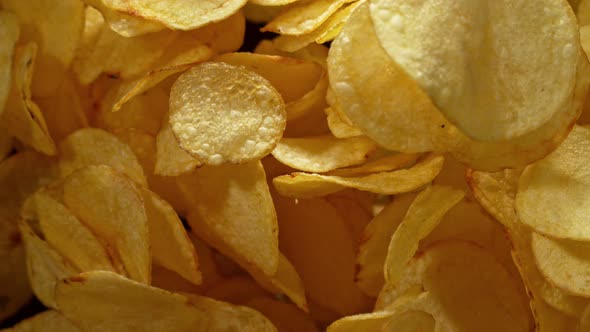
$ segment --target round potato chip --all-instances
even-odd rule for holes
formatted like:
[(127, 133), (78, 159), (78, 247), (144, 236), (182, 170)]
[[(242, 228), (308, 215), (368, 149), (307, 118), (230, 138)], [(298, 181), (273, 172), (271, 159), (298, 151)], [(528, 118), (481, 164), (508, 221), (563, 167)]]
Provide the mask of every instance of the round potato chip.
[(21, 321), (11, 329), (1, 330), (7, 332), (83, 332), (60, 313), (58, 311), (48, 310)]
[(252, 160), (260, 159), (271, 151), (281, 137), (286, 125), (286, 116), (285, 107), (281, 97), (268, 81), (260, 76), (241, 67), (237, 67), (223, 63), (205, 63), (192, 68), (183, 74), (173, 85), (170, 96), (170, 123), (174, 134), (183, 149), (207, 165), (219, 165), (225, 163), (242, 163)]
[(317, 28), (341, 7), (352, 0), (315, 0), (313, 1), (303, 1), (290, 7), (275, 18), (264, 27), (261, 31), (270, 31), (286, 35), (301, 35), (312, 31)]
[[(482, 0), (461, 2), (453, 1), (403, 1), (371, 0), (370, 10), (377, 37), (388, 55), (405, 70), (433, 100), (444, 115), (469, 137), (482, 141), (499, 141), (517, 137), (538, 128), (548, 121), (567, 104), (576, 84), (577, 59), (580, 46), (577, 20), (567, 2), (550, 0), (538, 1), (494, 1)], [(528, 19), (522, 20), (522, 13), (527, 13)]]
[(588, 158), (590, 154), (590, 129), (584, 127), (576, 126), (564, 142), (552, 153), (544, 159), (527, 167), (520, 178), (516, 200), (516, 210), (521, 221), (540, 233), (557, 238), (585, 241), (590, 240), (590, 229), (589, 225), (590, 207), (590, 165)]
[(0, 49), (0, 115), (3, 113), (7, 98), (11, 90), (12, 74), (12, 55), (15, 44), (18, 40), (20, 31), (17, 16), (8, 12), (2, 11), (0, 14), (0, 43), (2, 43)]

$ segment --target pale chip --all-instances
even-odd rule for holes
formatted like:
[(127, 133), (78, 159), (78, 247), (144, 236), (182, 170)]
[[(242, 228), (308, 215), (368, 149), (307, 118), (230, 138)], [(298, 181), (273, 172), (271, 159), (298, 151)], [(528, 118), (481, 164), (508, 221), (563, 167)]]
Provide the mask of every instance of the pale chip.
[(275, 18), (264, 27), (261, 31), (269, 31), (287, 35), (299, 35), (310, 32), (317, 28), (342, 6), (347, 3), (354, 0), (314, 0), (310, 1), (302, 1), (301, 4), (296, 4), (290, 7)]

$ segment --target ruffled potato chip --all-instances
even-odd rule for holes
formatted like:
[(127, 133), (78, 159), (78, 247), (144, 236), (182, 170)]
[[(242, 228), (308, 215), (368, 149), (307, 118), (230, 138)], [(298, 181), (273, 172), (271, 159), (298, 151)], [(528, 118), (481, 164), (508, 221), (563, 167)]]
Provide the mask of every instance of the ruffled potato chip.
[(261, 31), (270, 31), (286, 35), (301, 35), (312, 31), (317, 28), (342, 6), (347, 3), (354, 0), (315, 0), (311, 1), (305, 1), (300, 4), (296, 4), (290, 7), (275, 18), (264, 27)]

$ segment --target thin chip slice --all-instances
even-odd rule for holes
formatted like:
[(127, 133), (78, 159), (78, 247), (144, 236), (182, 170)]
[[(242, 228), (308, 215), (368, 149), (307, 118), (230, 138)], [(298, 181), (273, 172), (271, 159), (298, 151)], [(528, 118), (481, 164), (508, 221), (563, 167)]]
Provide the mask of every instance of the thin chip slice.
[(335, 137), (341, 138), (345, 138), (358, 136), (362, 135), (362, 131), (352, 125), (344, 119), (340, 112), (339, 112), (332, 106), (324, 110), (326, 114), (327, 118), (328, 125), (331, 132)]
[[(170, 125), (182, 148), (199, 160), (209, 165), (219, 165), (225, 163), (241, 163), (261, 158), (273, 149), (285, 128), (286, 116), (282, 99), (276, 90), (263, 78), (243, 68), (221, 63), (205, 63), (192, 68), (182, 75), (173, 85), (170, 98)], [(232, 91), (231, 95), (225, 94), (228, 89)]]
[(289, 8), (271, 21), (261, 31), (269, 31), (287, 35), (301, 35), (312, 31), (317, 28), (342, 6), (353, 0), (314, 0), (312, 1), (305, 1), (300, 4), (296, 4)]
[(162, 266), (172, 271), (176, 272), (185, 279), (195, 284), (199, 284), (203, 281), (198, 268), (198, 260), (196, 251), (181, 221), (175, 211), (166, 201), (147, 189), (141, 187), (141, 192), (144, 204), (148, 222), (150, 237), (150, 248), (154, 263)]
[(84, 0), (88, 5), (92, 6), (101, 13), (111, 29), (124, 37), (133, 37), (144, 34), (159, 31), (165, 28), (162, 24), (133, 15), (118, 11), (106, 5), (104, 1), (100, 0)]
[(222, 281), (213, 286), (204, 293), (205, 296), (221, 301), (242, 305), (253, 299), (268, 296), (268, 293), (262, 288), (251, 278), (243, 276), (236, 276)]
[(311, 113), (315, 112), (319, 113), (319, 111), (324, 109), (327, 107), (326, 98), (325, 98), (329, 84), (327, 72), (323, 71), (319, 79), (313, 89), (309, 91), (299, 99), (286, 103), (287, 121), (292, 122), (309, 115)]
[(42, 113), (37, 105), (32, 99), (30, 88), (33, 75), (33, 68), (35, 64), (37, 52), (37, 45), (32, 42), (16, 48), (15, 53), (13, 67), (12, 88), (4, 111), (0, 120), (0, 127), (24, 143), (45, 154), (54, 155), (56, 152), (55, 144), (50, 135)]
[(272, 276), (276, 272), (279, 261), (278, 234), (277, 220), (262, 164), (258, 160), (245, 164), (238, 165), (204, 166), (191, 173), (180, 176), (177, 182), (190, 203), (190, 214), (194, 215), (188, 219), (193, 231), (213, 245), (222, 246), (230, 250), (233, 257), (238, 257), (243, 264), (252, 265), (261, 270), (265, 275)]
[[(370, 9), (377, 36), (388, 55), (409, 74), (433, 100), (444, 115), (469, 137), (482, 141), (500, 141), (517, 137), (540, 127), (568, 104), (575, 86), (578, 54), (580, 47), (577, 21), (566, 1), (523, 1), (518, 3), (498, 1), (493, 2), (481, 1), (462, 3), (447, 1), (423, 3), (402, 3), (383, 0), (372, 0)], [(544, 30), (553, 32), (549, 39), (536, 32)], [(521, 11), (531, 15), (531, 20), (522, 20)], [(545, 54), (545, 57), (530, 59), (532, 53)], [(460, 18), (464, 24), (454, 24)], [(543, 70), (543, 75), (538, 75), (539, 70)]]
[(39, 191), (33, 196), (40, 227), (45, 239), (49, 245), (66, 259), (79, 271), (103, 270), (116, 272), (114, 267), (110, 260), (108, 253), (93, 233), (74, 215), (63, 205), (52, 197), (45, 191)]
[(11, 89), (12, 75), (12, 57), (15, 44), (19, 38), (20, 31), (19, 27), (18, 18), (12, 13), (1, 11), (0, 14), (0, 41), (2, 44), (0, 48), (0, 109), (0, 115), (3, 113), (6, 102)]
[(367, 159), (369, 154), (377, 148), (376, 143), (365, 137), (356, 137), (345, 139), (340, 139), (328, 136), (321, 137), (299, 138), (282, 138), (272, 152), (272, 155), (281, 162), (293, 168), (304, 171), (321, 173), (330, 171), (338, 168), (350, 166), (363, 163)]
[(419, 241), (427, 236), (439, 224), (443, 217), (449, 210), (463, 199), (465, 193), (447, 186), (443, 186), (433, 185), (422, 191), (416, 198), (409, 207), (403, 220), (396, 229), (390, 241), (384, 267), (385, 279), (386, 283), (397, 284), (401, 276), (406, 265), (414, 255), (418, 249)]
[(27, 259), (27, 267), (29, 279), (32, 288), (37, 298), (46, 306), (50, 308), (57, 308), (55, 296), (55, 287), (58, 282), (65, 278), (69, 277), (79, 272), (74, 268), (61, 256), (36, 234), (26, 222), (20, 221), (19, 226), (26, 251)]
[(187, 297), (172, 293), (136, 282), (113, 273), (102, 271), (96, 271), (79, 274), (65, 280), (56, 286), (56, 301), (60, 311), (63, 315), (85, 331), (94, 332), (102, 331), (125, 332), (132, 330), (151, 331), (162, 331), (172, 328), (177, 331), (193, 331), (206, 326), (208, 319), (204, 311), (190, 304)]
[(160, 130), (156, 138), (156, 146), (157, 152), (154, 173), (158, 175), (169, 176), (175, 176), (192, 171), (203, 164), (193, 157), (180, 147), (178, 142), (174, 136), (172, 129), (168, 121), (164, 121)]
[(283, 302), (266, 297), (258, 297), (247, 302), (246, 306), (255, 309), (264, 315), (276, 326), (278, 331), (283, 332), (295, 331), (320, 332), (320, 331), (316, 324), (309, 315), (305, 313), (292, 304)]
[(273, 185), (281, 195), (290, 197), (305, 198), (321, 196), (336, 192), (348, 188), (352, 188), (375, 193), (390, 195), (413, 191), (430, 182), (438, 173), (442, 167), (444, 160), (443, 156), (431, 155), (410, 168), (406, 169), (371, 174), (352, 177), (347, 177), (302, 173), (294, 173), (277, 177), (273, 179)]
[(296, 2), (301, 0), (249, 0), (249, 4), (250, 3), (262, 6), (281, 6)]
[(1, 0), (1, 4), (4, 9), (15, 13), (18, 17), (20, 23), (23, 27), (21, 41), (36, 41), (39, 46), (39, 52), (32, 81), (33, 95), (47, 97), (56, 91), (63, 79), (69, 66), (73, 59), (84, 28), (84, 2), (79, 0), (65, 0), (57, 2), (50, 0), (21, 1), (17, 0)]
[(329, 172), (328, 175), (333, 175), (347, 177), (363, 175), (374, 173), (388, 172), (408, 167), (415, 163), (420, 156), (420, 154), (410, 154), (398, 153), (400, 154), (387, 155), (368, 162), (359, 166), (339, 169)]
[(71, 322), (65, 318), (59, 311), (50, 310), (37, 314), (34, 316), (21, 321), (16, 325), (10, 329), (2, 330), (4, 332), (83, 332)]
[(569, 293), (580, 296), (589, 297), (590, 291), (590, 247), (588, 243), (566, 240), (553, 239), (533, 232), (531, 244), (536, 263), (540, 271), (549, 282), (566, 291)]
[(385, 324), (384, 329), (388, 331), (430, 331), (434, 332), (436, 323), (432, 315), (431, 314), (416, 310), (410, 310), (396, 314)]
[(520, 178), (516, 200), (516, 210), (521, 221), (538, 232), (552, 237), (584, 241), (590, 239), (590, 229), (586, 226), (588, 222), (588, 190), (590, 186), (587, 175), (590, 171), (590, 167), (587, 158), (590, 152), (589, 144), (590, 140), (590, 129), (576, 126), (564, 142), (552, 153), (544, 159), (527, 167)]
[(89, 166), (73, 173), (64, 180), (63, 187), (63, 197), (65, 205), (95, 234), (106, 243), (116, 258), (122, 262), (127, 273), (132, 279), (149, 284), (151, 273), (151, 265), (149, 227), (142, 197), (140, 191), (130, 179), (108, 166)]
[(94, 128), (85, 128), (75, 132), (62, 141), (59, 146), (60, 158), (60, 168), (63, 178), (79, 169), (92, 165), (107, 165), (124, 174), (137, 183), (144, 185), (147, 184), (143, 170), (131, 148), (119, 140), (112, 134), (103, 130)]

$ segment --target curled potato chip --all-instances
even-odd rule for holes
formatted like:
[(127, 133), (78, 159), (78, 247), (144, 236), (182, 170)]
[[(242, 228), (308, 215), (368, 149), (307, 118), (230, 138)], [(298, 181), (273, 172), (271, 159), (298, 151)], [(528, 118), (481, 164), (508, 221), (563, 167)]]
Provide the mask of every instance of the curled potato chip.
[(79, 169), (92, 165), (107, 165), (124, 174), (134, 181), (143, 185), (147, 185), (146, 180), (143, 170), (131, 148), (119, 140), (112, 134), (103, 130), (94, 128), (87, 128), (78, 130), (70, 135), (60, 143), (59, 147), (60, 157), (60, 168), (62, 176), (66, 176)]
[(0, 115), (3, 113), (6, 102), (11, 89), (12, 75), (12, 58), (14, 46), (18, 39), (20, 32), (18, 20), (14, 14), (4, 11), (0, 12), (0, 40), (2, 44), (0, 56)]
[(392, 236), (388, 249), (384, 267), (385, 279), (386, 283), (397, 284), (401, 276), (406, 265), (411, 259), (418, 249), (419, 241), (427, 236), (440, 222), (445, 214), (463, 198), (466, 193), (446, 186), (433, 185), (422, 191), (415, 199), (409, 207), (403, 220), (398, 226)]
[(536, 264), (541, 272), (548, 281), (571, 294), (588, 297), (590, 292), (588, 288), (590, 273), (590, 259), (589, 248), (587, 243), (568, 240), (553, 239), (533, 232), (531, 242)]
[(280, 176), (273, 179), (273, 184), (277, 191), (282, 195), (291, 197), (306, 198), (326, 195), (332, 193), (339, 191), (345, 188), (353, 188), (365, 191), (389, 195), (413, 191), (430, 182), (438, 173), (442, 167), (444, 160), (442, 156), (431, 155), (415, 165), (411, 168), (351, 177), (346, 177), (316, 174), (300, 173), (299, 172)]
[(327, 72), (323, 71), (314, 88), (298, 99), (287, 103), (286, 105), (287, 119), (289, 122), (293, 122), (314, 112), (318, 113), (327, 106), (325, 97), (328, 86), (328, 79)]
[(112, 30), (124, 37), (133, 37), (147, 33), (156, 32), (165, 29), (163, 25), (157, 22), (151, 21), (138, 16), (125, 13), (114, 9), (106, 5), (104, 1), (100, 0), (84, 0), (86, 4), (90, 5), (94, 9), (100, 12)]
[(40, 227), (47, 243), (63, 257), (67, 260), (79, 271), (103, 270), (116, 272), (108, 253), (105, 249), (100, 241), (84, 224), (79, 221), (77, 217), (62, 204), (52, 197), (45, 191), (39, 191), (33, 197)]
[[(221, 63), (205, 63), (192, 68), (182, 75), (173, 85), (170, 98), (170, 123), (174, 134), (183, 149), (205, 164), (214, 165), (225, 163), (241, 163), (261, 158), (272, 150), (284, 131), (286, 118), (283, 101), (277, 91), (263, 78), (243, 68)], [(228, 88), (235, 92), (230, 96), (225, 95)]]
[(305, 1), (300, 4), (296, 4), (290, 7), (275, 18), (264, 27), (261, 31), (270, 31), (286, 35), (301, 35), (312, 31), (317, 28), (342, 6), (347, 3), (353, 0), (314, 0), (312, 1)]
[(15, 13), (23, 27), (21, 40), (38, 42), (39, 52), (35, 66), (35, 72), (32, 78), (32, 88), (34, 96), (48, 96), (55, 92), (59, 86), (69, 66), (73, 59), (84, 28), (84, 3), (79, 0), (66, 0), (56, 3), (50, 0), (21, 1), (17, 0), (2, 0), (1, 4), (4, 9)]
[(296, 2), (301, 0), (250, 0), (249, 3), (250, 3), (261, 6), (281, 6)]
[(60, 313), (58, 311), (48, 310), (27, 319), (23, 320), (13, 327), (2, 331), (7, 332), (80, 332), (82, 331)]
[(180, 147), (178, 142), (174, 136), (172, 129), (168, 121), (164, 121), (156, 139), (156, 147), (157, 151), (155, 169), (155, 174), (167, 176), (175, 176), (189, 172), (202, 165), (203, 164), (193, 157)]
[(309, 172), (316, 172), (320, 173), (329, 171), (340, 168), (362, 163), (368, 158), (368, 154), (376, 149), (376, 144), (366, 137), (356, 137), (345, 139), (340, 139), (328, 136), (322, 137), (300, 138), (284, 138), (279, 141), (272, 154), (279, 161), (293, 168)]
[[(576, 126), (565, 141), (552, 153), (544, 159), (527, 167), (520, 178), (516, 200), (516, 210), (521, 221), (536, 231), (553, 237), (576, 240), (590, 240), (590, 228), (586, 227), (587, 222), (586, 215), (586, 191), (590, 188), (585, 174), (590, 172), (586, 158), (590, 136), (590, 129)], [(559, 185), (549, 185), (554, 183), (559, 183)]]
[(259, 269), (265, 274), (271, 276), (276, 272), (279, 260), (278, 231), (277, 220), (262, 164), (258, 160), (245, 164), (237, 165), (205, 166), (187, 174), (183, 174), (177, 180), (181, 190), (187, 197), (190, 203), (190, 213), (194, 216), (188, 220), (192, 230), (215, 246), (225, 248), (231, 251), (232, 256), (237, 257), (247, 265), (252, 265)]
[(174, 210), (166, 201), (147, 189), (141, 187), (141, 192), (145, 208), (149, 228), (150, 240), (150, 248), (154, 262), (155, 263), (177, 273), (187, 280), (195, 284), (200, 284), (202, 280), (198, 267), (198, 261), (197, 254), (191, 241), (184, 228), (183, 224)]
[(115, 259), (121, 261), (127, 273), (132, 279), (149, 284), (151, 272), (151, 265), (149, 227), (143, 200), (140, 191), (130, 179), (108, 166), (102, 165), (100, 166), (88, 166), (73, 173), (64, 180), (63, 187), (63, 197), (65, 205), (95, 234), (106, 243)]
[(276, 326), (278, 331), (295, 331), (318, 332), (320, 331), (311, 317), (292, 304), (283, 302), (266, 297), (258, 297), (247, 302), (245, 305), (260, 312), (265, 316)]
[[(386, 52), (424, 89), (445, 116), (470, 138), (482, 141), (500, 141), (520, 136), (539, 127), (548, 121), (567, 104), (575, 87), (579, 45), (578, 25), (567, 2), (523, 2), (518, 11), (512, 10), (513, 3), (479, 1), (475, 3), (461, 4), (452, 1), (441, 3), (403, 4), (379, 0), (372, 0), (370, 9), (377, 36)], [(555, 32), (550, 38), (533, 38), (542, 28)], [(535, 17), (530, 20), (522, 20), (518, 14), (522, 10)], [(530, 53), (543, 53), (546, 57), (530, 59)], [(458, 17), (465, 21), (465, 25), (453, 25)], [(544, 75), (536, 75), (542, 67)], [(447, 39), (449, 32), (453, 38)], [(473, 75), (466, 75), (467, 70)]]
[(358, 136), (362, 135), (362, 131), (352, 125), (345, 119), (343, 117), (333, 106), (324, 109), (327, 116), (327, 120), (329, 128), (332, 134), (336, 137), (341, 138), (345, 138)]
[(237, 276), (223, 280), (216, 284), (206, 291), (204, 295), (217, 300), (242, 305), (255, 298), (267, 296), (269, 294), (252, 279), (244, 276)]
[(420, 156), (419, 154), (408, 154), (398, 153), (400, 154), (389, 155), (373, 160), (358, 166), (339, 169), (330, 172), (327, 174), (332, 175), (348, 177), (374, 173), (386, 172), (408, 167), (415, 163)]
[(32, 99), (30, 88), (37, 51), (37, 46), (33, 41), (17, 48), (15, 52), (13, 67), (12, 89), (8, 99), (6, 107), (0, 119), (0, 127), (24, 143), (45, 154), (53, 155), (56, 151), (55, 144), (49, 133), (44, 117), (36, 103)]

